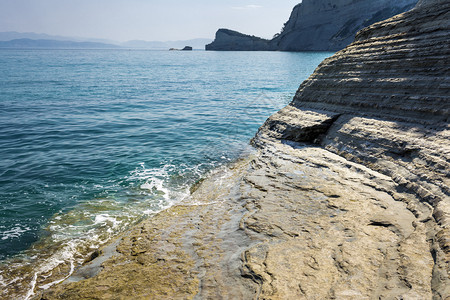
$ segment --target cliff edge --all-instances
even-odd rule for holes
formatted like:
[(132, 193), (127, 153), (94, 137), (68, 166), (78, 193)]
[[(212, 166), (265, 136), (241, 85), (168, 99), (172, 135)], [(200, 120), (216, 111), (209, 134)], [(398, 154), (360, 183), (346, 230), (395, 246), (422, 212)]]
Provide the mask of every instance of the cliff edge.
[[(413, 8), (418, 0), (399, 0), (395, 1), (385, 0), (304, 0), (294, 7), (289, 19), (284, 25), (282, 31), (271, 40), (261, 40), (255, 43), (251, 42), (257, 37), (244, 35), (237, 32), (221, 29), (217, 33), (215, 39), (212, 43), (205, 46), (205, 50), (228, 50), (251, 51), (332, 51), (341, 50), (352, 42), (357, 31), (376, 22), (389, 18), (397, 14), (402, 13)], [(238, 35), (242, 35), (238, 38), (234, 38)]]
[[(191, 198), (137, 225), (63, 282), (45, 291), (35, 290), (37, 299), (355, 299), (450, 299), (450, 130), (449, 126), (450, 110), (450, 3), (446, 0), (422, 0), (415, 9), (359, 31), (354, 43), (323, 62), (300, 87), (291, 103), (266, 121), (251, 142), (257, 149), (250, 156), (214, 173), (200, 185)], [(59, 269), (45, 277), (34, 278), (38, 287), (65, 277)]]

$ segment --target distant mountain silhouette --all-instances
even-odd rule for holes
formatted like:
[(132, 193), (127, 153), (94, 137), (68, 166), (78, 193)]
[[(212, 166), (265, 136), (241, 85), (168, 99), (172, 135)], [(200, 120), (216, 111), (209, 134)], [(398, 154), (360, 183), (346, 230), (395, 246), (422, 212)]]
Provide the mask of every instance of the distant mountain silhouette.
[(94, 38), (72, 37), (55, 35), (51, 35), (42, 33), (26, 32), (24, 33), (12, 31), (7, 32), (0, 32), (0, 41), (9, 41), (17, 39), (47, 40), (67, 41), (82, 42), (92, 42), (97, 43), (114, 44), (118, 44), (120, 43), (112, 40)]
[(36, 40), (24, 38), (22, 39), (16, 39), (9, 41), (0, 41), (0, 48), (52, 48), (85, 49), (108, 49), (120, 48), (120, 46), (110, 44), (90, 42), (80, 42), (68, 41), (48, 40), (42, 39)]
[(212, 39), (201, 38), (175, 41), (156, 41), (134, 40), (125, 42), (121, 42), (103, 39), (86, 38), (78, 37), (70, 37), (29, 32), (23, 33), (12, 31), (7, 32), (0, 32), (0, 48), (116, 48), (120, 47), (138, 49), (167, 50), (171, 48), (182, 48), (187, 45), (191, 46), (195, 49), (204, 49), (205, 45), (212, 42)]

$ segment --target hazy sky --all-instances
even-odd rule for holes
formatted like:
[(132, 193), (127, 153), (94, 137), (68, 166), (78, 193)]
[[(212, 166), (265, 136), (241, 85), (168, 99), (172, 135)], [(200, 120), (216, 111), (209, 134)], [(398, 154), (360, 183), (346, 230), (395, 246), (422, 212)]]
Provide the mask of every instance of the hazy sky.
[(301, 0), (193, 0), (189, 1), (183, 0), (0, 0), (0, 31), (11, 31), (44, 33), (55, 35), (100, 38), (122, 41), (137, 39), (166, 41), (171, 40), (183, 40), (195, 38), (213, 38), (217, 28), (227, 28), (237, 30), (244, 33), (270, 38), (281, 29), (283, 23), (287, 21), (292, 9)]

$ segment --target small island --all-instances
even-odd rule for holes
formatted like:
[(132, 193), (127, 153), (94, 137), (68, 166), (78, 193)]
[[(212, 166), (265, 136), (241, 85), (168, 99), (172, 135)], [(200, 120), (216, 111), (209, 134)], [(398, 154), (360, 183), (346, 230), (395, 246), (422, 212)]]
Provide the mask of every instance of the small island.
[(181, 49), (174, 48), (170, 48), (169, 51), (192, 51), (193, 49), (193, 47), (189, 46), (185, 46), (184, 48), (180, 50)]

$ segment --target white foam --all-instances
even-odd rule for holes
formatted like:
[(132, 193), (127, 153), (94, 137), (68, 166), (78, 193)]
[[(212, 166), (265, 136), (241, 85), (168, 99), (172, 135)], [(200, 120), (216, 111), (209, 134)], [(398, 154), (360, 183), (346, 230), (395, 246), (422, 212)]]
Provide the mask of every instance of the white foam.
[(106, 214), (98, 214), (100, 215), (96, 215), (94, 221), (94, 225), (99, 225), (99, 224), (103, 225), (107, 225), (111, 224), (113, 226), (111, 227), (116, 227), (122, 223), (123, 222), (116, 219), (116, 218), (110, 215)]
[(4, 279), (2, 275), (0, 273), (0, 285), (4, 287), (8, 286), (7, 285), (7, 284)]
[(42, 286), (39, 287), (44, 290), (50, 288), (52, 286), (62, 282), (68, 278), (73, 274), (75, 267), (73, 261), (70, 261), (71, 267), (71, 268), (68, 275), (65, 277), (59, 280), (57, 280)]
[[(24, 299), (27, 300), (31, 298), (35, 293), (37, 281), (38, 276), (41, 276), (51, 271), (60, 265), (70, 262), (70, 270), (68, 274), (63, 278), (39, 287), (39, 288), (43, 289), (47, 289), (55, 284), (62, 282), (73, 274), (75, 268), (75, 264), (74, 255), (76, 252), (76, 247), (77, 243), (73, 241), (69, 241), (66, 246), (61, 249), (49, 258), (44, 260), (39, 266), (33, 276), (33, 278), (30, 284), (30, 287)], [(81, 260), (78, 262), (81, 263)]]
[(15, 224), (16, 227), (11, 228), (10, 230), (4, 231), (0, 234), (2, 235), (1, 240), (5, 240), (13, 238), (18, 238), (24, 233), (30, 230), (30, 228), (28, 227), (20, 227), (20, 225), (19, 224)]
[(129, 175), (131, 175), (128, 179), (132, 181), (136, 181), (140, 182), (145, 181), (140, 186), (141, 190), (146, 190), (159, 196), (161, 196), (164, 201), (159, 200), (159, 204), (163, 207), (159, 207), (162, 209), (166, 208), (174, 203), (174, 202), (179, 201), (180, 197), (184, 197), (184, 193), (176, 192), (172, 187), (172, 189), (168, 187), (168, 183), (170, 178), (170, 172), (176, 169), (175, 165), (167, 164), (160, 168), (146, 168), (144, 163), (140, 163), (140, 168), (138, 168)]
[(37, 273), (34, 273), (34, 275), (30, 285), (31, 286), (24, 299), (27, 300), (31, 298), (35, 293), (34, 290), (36, 285), (37, 279)]
[[(55, 216), (47, 228), (50, 233), (52, 242), (63, 246), (48, 255), (40, 252), (29, 262), (33, 265), (33, 280), (27, 283), (29, 288), (24, 299), (31, 299), (39, 289), (47, 289), (71, 276), (75, 268), (83, 262), (85, 257), (79, 253), (80, 249), (95, 249), (106, 243), (124, 228), (146, 215), (150, 215), (168, 208), (174, 204), (190, 196), (188, 183), (183, 181), (175, 183), (170, 181), (175, 170), (177, 175), (181, 177), (185, 174), (174, 166), (169, 164), (159, 168), (153, 168), (147, 169), (143, 163), (125, 179), (132, 186), (139, 186), (140, 190), (139, 194), (144, 196), (137, 202), (127, 201), (123, 199), (115, 199), (111, 197), (104, 199), (95, 199), (83, 203), (78, 207), (66, 214), (61, 213)], [(58, 266), (63, 265), (68, 268), (70, 262), (70, 271), (49, 283), (39, 286), (40, 277), (49, 275)], [(17, 237), (30, 229), (17, 225), (12, 229), (4, 232), (0, 235), (2, 239)], [(200, 167), (190, 169), (185, 166), (187, 175), (191, 179), (193, 174), (201, 174)], [(8, 284), (0, 276), (0, 286), (7, 288)]]

